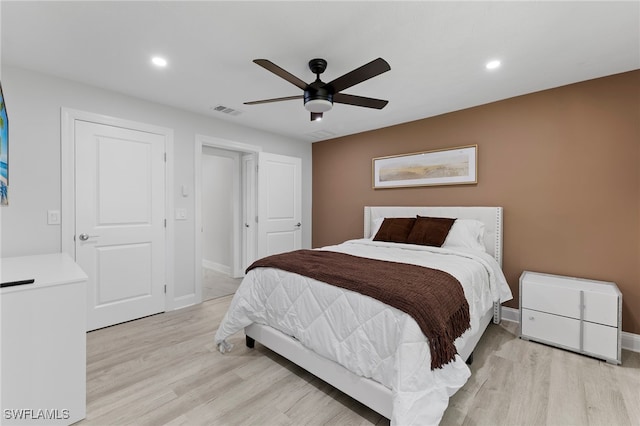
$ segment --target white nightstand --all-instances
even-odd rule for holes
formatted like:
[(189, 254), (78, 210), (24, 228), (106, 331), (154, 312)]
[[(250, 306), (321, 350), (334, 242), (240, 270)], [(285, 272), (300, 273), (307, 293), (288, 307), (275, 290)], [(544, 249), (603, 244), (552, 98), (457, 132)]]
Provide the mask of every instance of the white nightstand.
[(520, 278), (520, 335), (522, 339), (536, 341), (566, 349), (605, 360), (610, 363), (621, 364), (621, 317), (622, 295), (615, 283), (575, 278), (525, 271)]
[(0, 259), (0, 277), (3, 283), (34, 279), (30, 284), (0, 288), (1, 314), (0, 384), (2, 389), (0, 400), (0, 425), (69, 425), (86, 417), (86, 275), (68, 255), (59, 253), (55, 254), (5, 258)]

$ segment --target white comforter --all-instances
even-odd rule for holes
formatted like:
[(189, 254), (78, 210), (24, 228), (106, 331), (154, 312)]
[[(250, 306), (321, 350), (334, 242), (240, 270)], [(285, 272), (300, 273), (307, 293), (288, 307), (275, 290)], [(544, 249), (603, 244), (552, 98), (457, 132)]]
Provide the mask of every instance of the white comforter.
[[(216, 333), (215, 340), (221, 352), (232, 349), (225, 339), (254, 322), (269, 325), (295, 338), (308, 348), (325, 357), (337, 362), (358, 375), (372, 379), (391, 389), (393, 397), (392, 425), (425, 425), (438, 424), (448, 404), (449, 397), (462, 387), (470, 375), (470, 370), (460, 356), (440, 369), (431, 370), (429, 345), (416, 322), (407, 314), (372, 298), (299, 275), (271, 268), (256, 268), (246, 275)], [(381, 242), (362, 239), (322, 248), (328, 250), (359, 256), (415, 264), (440, 269), (456, 277), (462, 285), (470, 307), (471, 328), (455, 342), (458, 347), (464, 343), (465, 336), (478, 330), (480, 318), (497, 301), (503, 302), (513, 298), (498, 263), (487, 253)]]

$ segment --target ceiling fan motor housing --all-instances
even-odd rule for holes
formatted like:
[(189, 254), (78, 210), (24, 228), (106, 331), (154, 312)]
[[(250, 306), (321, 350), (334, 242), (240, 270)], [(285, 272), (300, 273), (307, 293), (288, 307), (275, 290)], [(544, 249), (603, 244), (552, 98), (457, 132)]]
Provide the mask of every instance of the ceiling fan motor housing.
[(316, 58), (309, 61), (308, 65), (310, 70), (317, 76), (316, 81), (308, 85), (304, 92), (304, 105), (307, 110), (314, 113), (320, 113), (328, 111), (332, 108), (333, 102), (333, 92), (329, 89), (327, 89), (325, 84), (320, 79), (320, 75), (326, 70), (327, 64), (326, 60), (320, 58)]

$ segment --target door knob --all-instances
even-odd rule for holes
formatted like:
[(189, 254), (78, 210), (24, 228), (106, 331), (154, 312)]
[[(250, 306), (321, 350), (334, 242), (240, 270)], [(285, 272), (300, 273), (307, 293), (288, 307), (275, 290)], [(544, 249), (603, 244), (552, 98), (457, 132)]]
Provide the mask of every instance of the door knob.
[(294, 226), (299, 227), (301, 227), (301, 223), (299, 222)]
[(82, 241), (86, 241), (90, 238), (99, 237), (98, 235), (89, 235), (85, 233), (83, 233), (79, 235), (79, 239)]

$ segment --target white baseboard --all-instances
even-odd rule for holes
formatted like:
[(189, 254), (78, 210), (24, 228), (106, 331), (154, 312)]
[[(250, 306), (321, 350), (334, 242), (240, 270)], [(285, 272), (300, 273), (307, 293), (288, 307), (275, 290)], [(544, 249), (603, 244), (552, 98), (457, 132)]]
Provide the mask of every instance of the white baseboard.
[(223, 265), (213, 261), (203, 259), (202, 262), (202, 267), (204, 268), (213, 270), (227, 275), (231, 275), (231, 267), (226, 265)]
[[(624, 332), (621, 332), (622, 348), (627, 350), (640, 353), (640, 335), (622, 331)], [(511, 308), (502, 306), (502, 320), (514, 322), (519, 322), (519, 309)]]
[(640, 353), (640, 335), (626, 332), (621, 332), (622, 348), (631, 351)]
[(519, 322), (519, 310), (517, 309), (506, 307), (503, 306), (501, 310), (502, 312), (502, 319), (508, 321), (515, 322)]
[(196, 295), (194, 294), (190, 294), (184, 296), (178, 297), (173, 300), (173, 303), (172, 310), (176, 310), (190, 306), (195, 305), (197, 302)]

